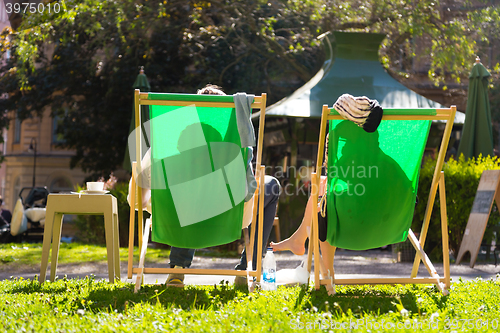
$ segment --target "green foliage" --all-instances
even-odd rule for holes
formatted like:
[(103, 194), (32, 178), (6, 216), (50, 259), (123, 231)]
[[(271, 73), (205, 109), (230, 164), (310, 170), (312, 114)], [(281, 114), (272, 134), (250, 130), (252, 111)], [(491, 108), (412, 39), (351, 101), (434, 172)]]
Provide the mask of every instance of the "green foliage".
[[(491, 156), (474, 158), (466, 160), (462, 154), (457, 160), (452, 157), (444, 164), (445, 183), (449, 239), (450, 248), (456, 256), (458, 252), (473, 204), (479, 181), (483, 171), (500, 169), (500, 159)], [(420, 202), (416, 207), (412, 226), (412, 230), (419, 232), (424, 218), (426, 206), (430, 191), (436, 160), (434, 159), (427, 159), (421, 169), (418, 190), (418, 197)], [(435, 257), (442, 257), (441, 248), (441, 230), (440, 207), (439, 193), (438, 192), (431, 217), (429, 229), (427, 236), (426, 246), (429, 252)], [(498, 213), (492, 212), (487, 226), (493, 226), (498, 223)], [(484, 238), (488, 239), (492, 236), (488, 232)]]
[[(62, 120), (58, 130), (65, 140), (59, 146), (76, 150), (71, 165), (105, 176), (122, 164), (133, 103), (132, 86), (140, 66), (144, 66), (153, 91), (192, 93), (207, 83), (220, 84), (228, 94), (240, 91), (255, 93), (267, 92), (270, 105), (288, 95), (312, 77), (322, 64), (322, 50), (316, 37), (322, 33), (333, 30), (377, 32), (386, 33), (388, 37), (381, 51), (383, 62), (391, 69), (396, 68), (407, 78), (417, 54), (430, 55), (429, 77), (436, 83), (441, 83), (450, 74), (457, 82), (466, 78), (476, 54), (483, 54), (500, 35), (499, 7), (491, 4), (475, 8), (457, 1), (421, 0), (417, 1), (375, 0), (356, 1), (346, 0), (298, 1), (294, 0), (267, 1), (201, 1), (125, 0), (119, 1), (77, 0), (60, 0), (64, 8), (61, 12), (25, 14), (17, 32), (4, 31), (0, 36), (0, 57), (9, 50), (12, 58), (0, 69), (0, 92), (8, 92), (9, 99), (0, 99), (0, 110), (12, 110), (21, 120), (41, 115), (47, 106)], [(7, 127), (9, 118), (5, 112), (0, 117), (0, 128)]]
[[(493, 122), (498, 124), (500, 121), (500, 84), (496, 84), (493, 88), (489, 90), (489, 95), (490, 105), (492, 120)], [(499, 128), (498, 126), (494, 126), (493, 129), (495, 138), (498, 138)], [(496, 73), (500, 72), (498, 69)]]
[(500, 13), (500, 9), (497, 4), (489, 4), (485, 6), (474, 6), (469, 3), (454, 1), (437, 1), (432, 0), (414, 2), (384, 1), (380, 7), (387, 10), (378, 24), (384, 26), (384, 32), (388, 32), (388, 38), (382, 50), (382, 55), (386, 68), (401, 75), (407, 79), (411, 78), (413, 62), (425, 61), (429, 63), (428, 77), (436, 86), (441, 85), (443, 89), (447, 89), (447, 85), (453, 82), (460, 83), (467, 79), (476, 56), (480, 55), (485, 62), (491, 61), (493, 68), (497, 63), (497, 59), (490, 59), (489, 48), (495, 43), (499, 36), (500, 28), (497, 21), (493, 23)]
[(104, 280), (96, 281), (92, 276), (81, 280), (60, 279), (53, 283), (39, 284), (37, 280), (12, 279), (0, 282), (0, 316), (5, 332), (33, 331), (110, 332), (176, 331), (189, 332), (249, 332), (266, 331), (289, 332), (303, 331), (322, 332), (326, 331), (391, 332), (399, 330), (422, 332), (451, 331), (470, 332), (496, 332), (499, 324), (500, 310), (500, 284), (498, 280), (459, 282), (452, 284), (450, 296), (443, 296), (432, 286), (337, 286), (337, 294), (329, 297), (323, 287), (318, 291), (306, 287), (283, 288), (270, 292), (258, 291), (252, 294), (224, 283), (213, 286), (187, 286), (183, 288), (166, 288), (162, 285), (146, 285), (137, 293), (133, 293), (133, 285), (121, 282), (110, 284)]
[[(21, 120), (42, 114), (46, 107), (51, 106), (52, 115), (61, 118), (58, 130), (65, 140), (59, 146), (76, 150), (76, 155), (72, 159), (72, 166), (78, 165), (85, 171), (92, 171), (98, 175), (106, 175), (122, 164), (133, 107), (132, 86), (140, 66), (144, 66), (153, 91), (193, 93), (208, 82), (221, 85), (227, 93), (242, 91), (254, 93), (283, 91), (270, 97), (270, 102), (276, 101), (310, 78), (321, 64), (310, 52), (317, 47), (314, 37), (318, 23), (308, 17), (314, 5), (291, 4), (304, 10), (299, 12), (288, 9), (287, 3), (276, 2), (270, 7), (267, 1), (212, 2), (145, 0), (102, 1), (92, 0), (79, 1), (67, 0), (65, 10), (53, 15), (37, 13), (26, 15), (17, 32), (5, 33), (0, 36), (1, 55), (10, 48), (12, 57), (0, 71), (0, 91), (10, 93), (7, 100), (0, 99), (0, 109), (14, 111)], [(277, 74), (294, 84), (283, 88), (275, 80)], [(0, 119), (0, 127), (6, 127), (8, 119)]]

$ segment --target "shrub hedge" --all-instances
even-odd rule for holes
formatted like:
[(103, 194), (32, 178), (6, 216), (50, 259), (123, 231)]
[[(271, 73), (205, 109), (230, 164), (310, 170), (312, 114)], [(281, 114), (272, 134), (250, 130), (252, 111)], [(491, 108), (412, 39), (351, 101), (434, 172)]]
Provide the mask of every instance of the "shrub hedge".
[[(482, 172), (486, 170), (500, 169), (500, 160), (496, 157), (480, 157), (466, 160), (462, 154), (457, 160), (452, 157), (444, 164), (445, 182), (450, 250), (456, 255), (459, 249), (464, 231), (466, 227)], [(418, 192), (419, 204), (417, 204), (412, 225), (412, 230), (419, 232), (423, 222), (434, 170), (436, 163), (436, 159), (430, 158), (424, 161), (419, 180)], [(441, 243), (442, 245), (439, 192), (436, 199), (430, 222), (429, 231), (426, 239), (426, 250), (433, 258), (442, 258)], [(490, 241), (492, 233), (488, 228), (497, 224), (499, 219), (496, 206), (495, 205), (490, 215), (484, 240)]]

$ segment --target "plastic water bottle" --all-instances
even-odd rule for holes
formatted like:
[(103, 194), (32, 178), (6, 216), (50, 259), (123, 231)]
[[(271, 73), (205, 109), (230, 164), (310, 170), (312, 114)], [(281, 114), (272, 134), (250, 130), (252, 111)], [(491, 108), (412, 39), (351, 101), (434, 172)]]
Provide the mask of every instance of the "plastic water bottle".
[(272, 248), (268, 247), (265, 257), (263, 261), (263, 269), (262, 290), (276, 290), (276, 262)]

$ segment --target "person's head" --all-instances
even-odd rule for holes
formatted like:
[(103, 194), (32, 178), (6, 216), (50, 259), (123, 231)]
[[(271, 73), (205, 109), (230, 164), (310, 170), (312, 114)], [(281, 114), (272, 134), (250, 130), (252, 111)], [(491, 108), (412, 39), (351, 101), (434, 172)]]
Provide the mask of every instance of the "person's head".
[[(199, 128), (199, 124), (194, 124), (187, 126), (181, 133), (177, 145), (177, 149), (180, 151), (186, 151), (190, 149), (193, 145), (192, 138), (197, 137)], [(202, 122), (201, 125), (203, 132), (204, 136), (211, 138), (211, 142), (222, 142), (223, 140), (220, 133), (213, 127), (207, 124)], [(206, 86), (198, 90), (196, 94), (219, 95), (226, 95), (219, 86), (211, 84), (207, 84)]]
[(0, 206), (4, 205), (3, 204), (3, 199), (1, 195), (0, 197)]
[(207, 84), (204, 88), (198, 90), (197, 93), (197, 94), (201, 94), (220, 95), (227, 95), (223, 92), (222, 88), (216, 85), (211, 84)]

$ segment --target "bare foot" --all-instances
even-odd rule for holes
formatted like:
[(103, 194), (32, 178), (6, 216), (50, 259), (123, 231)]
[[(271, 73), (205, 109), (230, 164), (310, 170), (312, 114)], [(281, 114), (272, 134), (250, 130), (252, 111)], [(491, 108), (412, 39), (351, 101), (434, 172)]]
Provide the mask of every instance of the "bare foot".
[(304, 243), (300, 244), (300, 242), (295, 242), (290, 238), (285, 240), (278, 243), (271, 242), (270, 245), (273, 249), (274, 252), (282, 251), (286, 251), (288, 250), (295, 254), (296, 255), (303, 255), (305, 252), (305, 247)]

